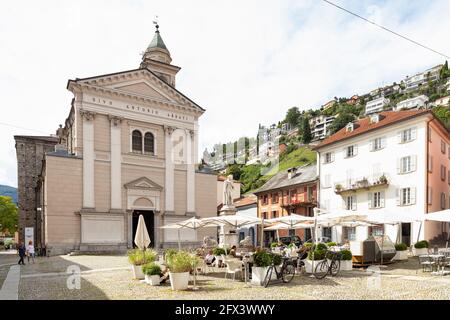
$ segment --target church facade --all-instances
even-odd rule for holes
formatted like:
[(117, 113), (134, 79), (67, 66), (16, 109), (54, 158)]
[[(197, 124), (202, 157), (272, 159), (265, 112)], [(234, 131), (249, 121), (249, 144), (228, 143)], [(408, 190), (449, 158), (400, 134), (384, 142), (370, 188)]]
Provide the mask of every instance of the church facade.
[[(38, 241), (50, 249), (52, 254), (66, 253), (74, 250), (87, 251), (121, 251), (132, 247), (139, 214), (143, 215), (152, 242), (151, 246), (158, 248), (176, 246), (178, 235), (176, 231), (160, 229), (161, 225), (187, 219), (194, 216), (202, 218), (216, 215), (216, 176), (195, 170), (198, 151), (198, 119), (206, 111), (176, 89), (176, 75), (181, 68), (171, 64), (171, 56), (162, 39), (157, 26), (154, 37), (144, 54), (139, 68), (132, 70), (68, 81), (67, 89), (74, 94), (69, 115), (64, 124), (57, 132), (59, 143), (53, 152), (45, 152), (37, 195), (41, 204), (42, 225)], [(183, 246), (195, 246), (205, 235), (214, 236), (216, 231), (207, 229), (195, 231), (181, 231)]]

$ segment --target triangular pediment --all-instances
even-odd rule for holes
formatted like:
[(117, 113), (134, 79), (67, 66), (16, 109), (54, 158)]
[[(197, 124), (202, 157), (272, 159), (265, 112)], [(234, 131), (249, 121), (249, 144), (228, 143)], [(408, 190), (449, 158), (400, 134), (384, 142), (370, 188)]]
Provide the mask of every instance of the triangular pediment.
[(156, 89), (150, 84), (146, 81), (138, 81), (140, 82), (128, 83), (121, 83), (111, 86), (112, 89), (118, 90), (129, 93), (134, 94), (140, 95), (142, 96), (155, 98), (159, 100), (171, 102), (175, 102), (175, 100), (164, 94)]
[(159, 190), (159, 191), (163, 189), (163, 187), (158, 184), (154, 182), (150, 179), (146, 177), (142, 177), (128, 183), (124, 185), (126, 189), (135, 189), (154, 190)]
[(73, 84), (80, 84), (102, 90), (144, 98), (152, 99), (177, 106), (189, 109), (193, 108), (198, 112), (203, 113), (204, 109), (188, 98), (176, 89), (159, 78), (157, 74), (146, 68), (132, 70), (110, 74), (87, 78), (73, 80), (69, 80), (68, 86), (69, 90)]

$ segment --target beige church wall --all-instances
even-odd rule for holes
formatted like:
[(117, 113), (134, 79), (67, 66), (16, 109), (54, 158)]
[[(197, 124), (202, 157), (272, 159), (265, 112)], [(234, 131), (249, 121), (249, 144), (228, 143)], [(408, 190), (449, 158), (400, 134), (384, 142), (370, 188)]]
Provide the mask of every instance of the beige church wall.
[[(195, 196), (196, 202), (196, 213), (200, 218), (216, 216), (217, 215), (216, 198), (217, 179), (216, 175), (206, 174), (200, 173), (196, 173), (195, 177), (196, 183), (196, 192)], [(212, 227), (210, 228), (203, 228), (198, 230), (198, 234), (197, 236), (199, 241), (203, 240), (204, 236), (211, 236), (215, 238), (217, 234), (217, 229)]]
[(186, 189), (186, 171), (181, 171), (175, 170), (174, 173), (174, 206), (175, 214), (178, 214), (183, 215), (186, 213), (187, 209), (187, 202)]
[(110, 169), (110, 163), (108, 162), (95, 161), (94, 168), (94, 179), (95, 201), (95, 205), (96, 211), (105, 212), (110, 210), (111, 197), (110, 174), (111, 176)]
[(45, 177), (46, 185), (46, 207), (45, 211), (46, 233), (46, 246), (53, 247), (52, 254), (62, 250), (64, 252), (75, 248), (79, 245), (80, 239), (80, 216), (75, 213), (81, 209), (82, 197), (82, 162), (80, 159), (49, 156), (47, 154), (46, 159)]
[(94, 120), (95, 150), (99, 151), (110, 152), (110, 143), (111, 128), (110, 121), (107, 115), (96, 114)]
[[(154, 182), (164, 188), (164, 168), (156, 168), (141, 166), (128, 165), (122, 164), (122, 208), (126, 209), (127, 205), (127, 189), (125, 189), (124, 185), (130, 182), (142, 177), (146, 177)], [(162, 191), (160, 201), (161, 210), (164, 210), (164, 191)]]
[(110, 244), (125, 243), (125, 221), (123, 215), (116, 215), (112, 214), (102, 215), (89, 214), (82, 217), (82, 243), (99, 244)]

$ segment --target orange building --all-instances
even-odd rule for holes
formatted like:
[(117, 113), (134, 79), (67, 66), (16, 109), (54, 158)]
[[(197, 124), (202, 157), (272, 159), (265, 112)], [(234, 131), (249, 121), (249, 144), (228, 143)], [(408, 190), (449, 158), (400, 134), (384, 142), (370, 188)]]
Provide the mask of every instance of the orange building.
[[(313, 209), (317, 203), (317, 187), (318, 181), (316, 169), (316, 165), (308, 165), (281, 171), (273, 177), (264, 185), (254, 193), (258, 198), (257, 202), (258, 216), (265, 219), (269, 219), (289, 215), (292, 213), (308, 216), (313, 216)], [(305, 241), (311, 238), (310, 230), (304, 229), (296, 230), (279, 230), (279, 236), (296, 235)], [(264, 243), (267, 245), (276, 239), (274, 231), (266, 231), (264, 235)]]

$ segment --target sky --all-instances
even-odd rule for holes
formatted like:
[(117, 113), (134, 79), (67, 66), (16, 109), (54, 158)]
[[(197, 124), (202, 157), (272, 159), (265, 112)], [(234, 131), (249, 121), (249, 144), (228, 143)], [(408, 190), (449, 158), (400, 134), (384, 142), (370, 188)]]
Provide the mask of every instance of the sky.
[[(301, 109), (317, 108), (336, 96), (343, 97), (364, 93), (444, 62), (444, 58), (390, 34), (343, 12), (320, 0), (274, 1), (257, 0), (235, 1), (198, 0), (194, 1), (95, 0), (63, 1), (54, 0), (28, 1), (0, 1), (0, 183), (17, 187), (17, 168), (13, 135), (44, 135), (53, 133), (69, 114), (72, 95), (66, 88), (67, 80), (123, 71), (139, 67), (141, 55), (154, 35), (153, 17), (158, 14), (161, 35), (172, 56), (172, 63), (182, 68), (177, 77), (177, 88), (206, 110), (200, 121), (200, 142), (199, 153), (215, 144), (233, 141), (242, 136), (255, 136), (259, 123), (269, 125), (283, 119), (287, 109), (295, 105)], [(449, 55), (450, 0), (396, 0), (386, 1), (364, 0), (333, 0), (338, 4), (376, 22)]]

